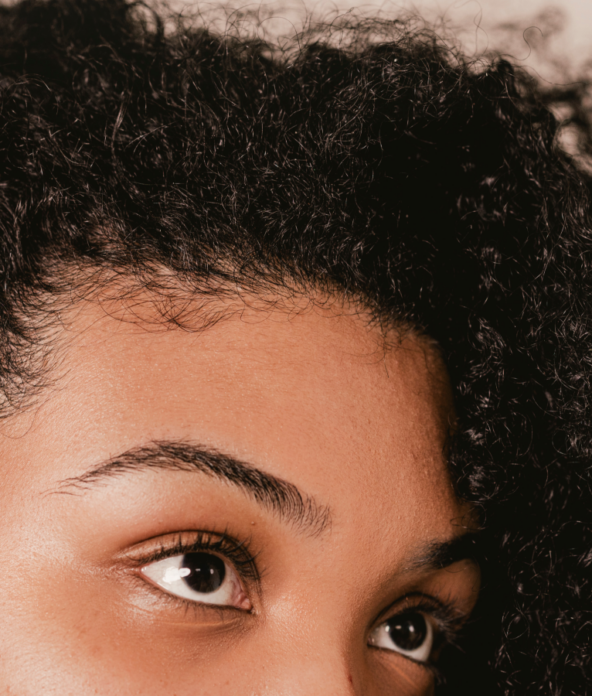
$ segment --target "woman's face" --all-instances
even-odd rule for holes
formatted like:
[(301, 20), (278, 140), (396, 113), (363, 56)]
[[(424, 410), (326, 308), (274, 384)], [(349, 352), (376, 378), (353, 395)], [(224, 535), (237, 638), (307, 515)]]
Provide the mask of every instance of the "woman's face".
[(247, 309), (199, 333), (123, 321), (91, 303), (78, 309), (61, 335), (56, 384), (44, 393), (35, 408), (4, 423), (0, 439), (0, 617), (1, 692), (18, 695), (269, 696), (421, 695), (432, 693), (434, 663), (447, 630), (471, 611), (478, 588), (478, 568), (462, 551), (470, 545), (458, 540), (470, 531), (470, 512), (454, 496), (445, 465), (446, 438), (453, 416), (446, 376), (435, 352), (410, 335), (386, 347), (383, 337), (354, 312), (317, 309), (263, 312)]

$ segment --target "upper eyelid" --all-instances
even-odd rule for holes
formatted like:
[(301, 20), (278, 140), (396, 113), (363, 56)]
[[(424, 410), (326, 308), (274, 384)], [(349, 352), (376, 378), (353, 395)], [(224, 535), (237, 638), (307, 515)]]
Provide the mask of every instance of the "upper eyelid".
[[(440, 630), (447, 633), (456, 633), (468, 618), (460, 612), (456, 611), (453, 605), (442, 601), (431, 595), (421, 592), (410, 592), (397, 599), (381, 612), (372, 624), (373, 628), (378, 626), (392, 618), (408, 611), (419, 611), (432, 616), (437, 620)], [(409, 605), (405, 603), (407, 599), (418, 600)]]
[[(163, 539), (151, 553), (141, 554), (141, 547), (144, 542), (134, 545), (133, 549), (126, 552), (124, 556), (133, 562), (139, 568), (164, 559), (200, 550), (209, 552), (220, 557), (234, 567), (240, 576), (259, 583), (261, 579), (261, 574), (256, 562), (257, 554), (250, 553), (248, 540), (240, 542), (227, 533), (221, 533), (202, 530), (188, 530), (171, 535), (171, 543), (167, 545)], [(211, 539), (214, 543), (200, 543), (200, 534)], [(184, 541), (183, 535), (193, 535), (194, 541)], [(146, 541), (158, 541), (159, 536)], [(243, 555), (243, 560), (239, 560), (238, 555)], [(250, 572), (245, 572), (246, 568)]]

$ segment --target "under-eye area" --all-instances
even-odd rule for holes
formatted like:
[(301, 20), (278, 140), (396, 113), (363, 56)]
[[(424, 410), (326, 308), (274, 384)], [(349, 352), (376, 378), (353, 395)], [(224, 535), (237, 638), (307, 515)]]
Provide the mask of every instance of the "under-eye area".
[[(249, 542), (239, 542), (228, 535), (199, 531), (179, 533), (139, 544), (124, 554), (124, 558), (133, 564), (133, 571), (156, 588), (178, 599), (180, 605), (196, 609), (195, 605), (203, 605), (204, 609), (211, 608), (237, 610), (251, 613), (254, 608), (249, 596), (261, 591), (261, 578), (254, 555), (249, 552)], [(398, 599), (378, 617), (368, 636), (368, 646), (392, 652), (427, 666), (437, 675), (436, 658), (446, 645), (454, 642), (468, 618), (468, 613), (463, 611), (463, 603), (452, 600), (448, 603), (421, 592), (411, 592)], [(468, 538), (452, 542), (459, 548), (469, 547)], [(435, 552), (442, 558), (452, 545), (448, 544)], [(219, 611), (218, 615), (224, 618), (224, 612)], [(473, 544), (475, 538), (468, 534)], [(461, 558), (457, 553), (452, 559)]]

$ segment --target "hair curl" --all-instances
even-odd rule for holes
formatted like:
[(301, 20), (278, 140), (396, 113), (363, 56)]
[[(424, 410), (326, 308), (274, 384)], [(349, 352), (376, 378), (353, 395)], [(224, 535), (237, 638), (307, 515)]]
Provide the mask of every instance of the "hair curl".
[[(442, 693), (591, 695), (592, 454), (592, 353), (590, 181), (558, 144), (559, 125), (549, 106), (570, 103), (584, 152), (589, 149), (589, 122), (580, 87), (545, 91), (503, 59), (472, 66), (429, 33), (398, 22), (380, 26), (384, 39), (373, 41), (362, 30), (341, 48), (312, 38), (287, 51), (241, 36), (219, 36), (188, 23), (169, 32), (156, 12), (150, 21), (126, 0), (27, 0), (0, 10), (0, 383), (4, 416), (24, 407), (49, 380), (44, 368), (60, 308), (118, 278), (131, 279), (157, 297), (176, 292), (175, 282), (201, 298), (241, 288), (273, 292), (322, 290), (357, 297), (379, 320), (413, 325), (438, 342), (452, 379), (459, 425), (451, 450), (451, 471), (459, 493), (480, 510), (486, 547), (486, 582), (478, 617), (460, 651), (449, 654)], [(163, 311), (163, 320), (184, 322), (179, 313)]]

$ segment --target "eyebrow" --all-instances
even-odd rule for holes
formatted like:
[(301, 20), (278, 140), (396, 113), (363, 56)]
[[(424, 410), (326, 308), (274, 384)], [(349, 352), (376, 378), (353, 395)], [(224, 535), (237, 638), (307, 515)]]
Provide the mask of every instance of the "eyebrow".
[(407, 570), (424, 570), (428, 569), (439, 570), (446, 568), (462, 560), (471, 560), (482, 566), (480, 536), (479, 532), (467, 532), (444, 542), (436, 541), (427, 544), (408, 564)]
[(329, 508), (316, 502), (314, 498), (301, 492), (294, 484), (264, 472), (250, 464), (220, 452), (216, 449), (179, 441), (154, 441), (145, 446), (134, 448), (101, 463), (79, 476), (66, 479), (61, 482), (56, 493), (73, 493), (75, 489), (86, 490), (123, 475), (154, 470), (193, 472), (203, 474), (239, 488), (260, 505), (276, 513), (281, 520), (291, 524), (304, 533), (319, 537), (331, 524), (331, 514)]

